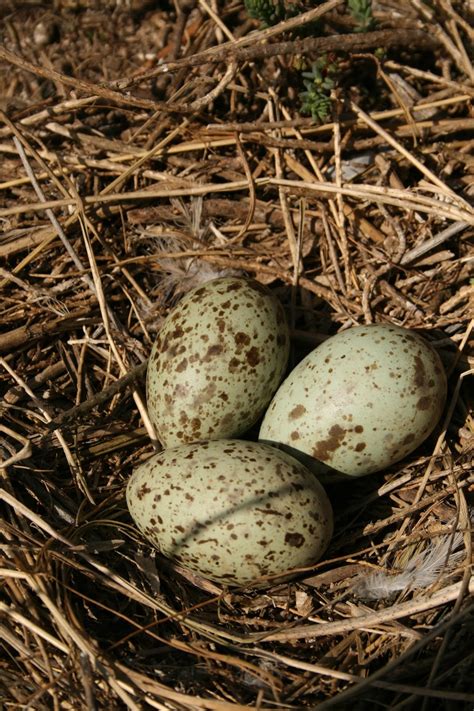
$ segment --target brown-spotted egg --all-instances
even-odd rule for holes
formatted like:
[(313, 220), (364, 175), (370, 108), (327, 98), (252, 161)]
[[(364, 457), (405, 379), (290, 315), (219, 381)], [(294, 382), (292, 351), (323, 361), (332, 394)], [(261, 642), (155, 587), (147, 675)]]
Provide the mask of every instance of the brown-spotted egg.
[(145, 537), (165, 555), (204, 577), (229, 585), (244, 585), (264, 576), (282, 575), (295, 568), (312, 565), (323, 555), (332, 535), (333, 521), (331, 505), (321, 484), (303, 465), (285, 453), (264, 444), (237, 440), (216, 440), (170, 448), (154, 455), (135, 469), (127, 487), (127, 502), (132, 518)]
[(161, 443), (166, 447), (199, 440), (236, 437), (245, 432), (262, 414), (284, 375), (289, 353), (289, 332), (282, 306), (271, 292), (256, 281), (234, 277), (225, 277), (210, 281), (188, 293), (170, 313), (165, 321), (151, 352), (147, 373), (147, 402), (149, 414)]
[(417, 448), (432, 431), (439, 420), (446, 401), (447, 387), (446, 375), (438, 354), (423, 338), (407, 329), (385, 324), (355, 327), (339, 333), (325, 341), (300, 362), (278, 389), (262, 423), (259, 440), (282, 446), (318, 471), (316, 460), (323, 465), (318, 468), (326, 480), (338, 474), (360, 476), (381, 470), (400, 460)]

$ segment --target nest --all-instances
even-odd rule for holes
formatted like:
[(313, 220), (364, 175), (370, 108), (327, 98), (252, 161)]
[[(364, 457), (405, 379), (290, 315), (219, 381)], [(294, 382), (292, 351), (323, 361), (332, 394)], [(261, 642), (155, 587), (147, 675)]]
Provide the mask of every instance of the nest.
[[(471, 522), (473, 423), (467, 388), (473, 366), (472, 333), (473, 119), (468, 110), (474, 93), (468, 47), (473, 35), (466, 3), (374, 2), (370, 24), (360, 25), (371, 4), (331, 0), (314, 8), (301, 2), (296, 13), (278, 3), (278, 23), (264, 28), (239, 1), (154, 2), (2, 2), (0, 149), (1, 289), (0, 371), (1, 375), (0, 700), (4, 709), (209, 709), (348, 708), (439, 709), (472, 708), (473, 635)], [(288, 583), (228, 590), (181, 570), (149, 547), (131, 522), (123, 493), (134, 465), (154, 451), (143, 390), (146, 360), (163, 319), (176, 301), (193, 286), (221, 274), (247, 274), (270, 286), (284, 304), (291, 326), (293, 363), (338, 330), (361, 323), (391, 323), (418, 330), (438, 350), (449, 376), (449, 403), (436, 431), (414, 454), (385, 472), (329, 488), (336, 515), (335, 536), (323, 560)], [(302, 73), (314, 64), (327, 77), (323, 119), (301, 113)]]

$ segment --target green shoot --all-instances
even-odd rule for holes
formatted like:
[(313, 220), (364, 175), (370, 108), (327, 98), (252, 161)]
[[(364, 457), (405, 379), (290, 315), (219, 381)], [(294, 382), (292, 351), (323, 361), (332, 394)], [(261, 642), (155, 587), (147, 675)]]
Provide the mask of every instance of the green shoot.
[(327, 57), (323, 56), (312, 65), (311, 71), (302, 73), (304, 80), (304, 85), (306, 90), (300, 93), (300, 98), (302, 102), (301, 108), (301, 112), (305, 114), (310, 114), (315, 121), (323, 121), (329, 116), (331, 105), (331, 99), (330, 94), (335, 85), (334, 79), (332, 77), (337, 71), (337, 65), (333, 63), (328, 63)]
[(358, 24), (356, 31), (361, 32), (369, 31), (375, 27), (375, 21), (372, 14), (372, 5), (371, 0), (348, 0), (347, 4), (351, 13)]
[(244, 2), (247, 13), (251, 18), (259, 20), (262, 24), (263, 27), (270, 27), (285, 19), (285, 8), (283, 0), (260, 0), (245, 0)]

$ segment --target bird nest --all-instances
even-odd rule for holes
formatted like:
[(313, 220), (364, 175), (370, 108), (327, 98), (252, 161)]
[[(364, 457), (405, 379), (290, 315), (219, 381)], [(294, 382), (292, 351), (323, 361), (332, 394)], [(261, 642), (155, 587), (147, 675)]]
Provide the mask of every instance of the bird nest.
[[(473, 707), (471, 539), (474, 427), (467, 386), (472, 370), (473, 185), (472, 128), (473, 71), (467, 51), (473, 34), (467, 3), (444, 1), (284, 3), (205, 0), (162, 2), (9, 1), (1, 5), (0, 95), (1, 334), (0, 705), (6, 709), (244, 709), (341, 708), (446, 709)], [(145, 408), (144, 379), (147, 358), (166, 313), (191, 287), (223, 274), (252, 276), (272, 289), (285, 307), (291, 327), (293, 365), (329, 335), (357, 324), (390, 323), (418, 330), (440, 354), (449, 378), (448, 403), (436, 431), (411, 455), (382, 473), (327, 487), (335, 512), (335, 535), (322, 561), (286, 582), (230, 589), (197, 577), (159, 556), (138, 533), (126, 509), (124, 490), (134, 466), (153, 452), (153, 432)]]

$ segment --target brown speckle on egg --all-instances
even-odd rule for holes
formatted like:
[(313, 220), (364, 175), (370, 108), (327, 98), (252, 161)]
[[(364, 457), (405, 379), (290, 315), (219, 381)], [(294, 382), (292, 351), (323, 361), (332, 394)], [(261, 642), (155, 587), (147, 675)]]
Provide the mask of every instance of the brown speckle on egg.
[(425, 384), (426, 372), (423, 360), (419, 355), (415, 355), (414, 358), (415, 363), (414, 370), (414, 381), (415, 385), (419, 388), (423, 388)]
[(300, 548), (304, 544), (305, 540), (304, 536), (300, 533), (294, 532), (296, 533), (289, 533), (289, 532), (285, 534), (285, 542), (289, 545), (293, 547)]
[(326, 461), (331, 458), (331, 454), (337, 449), (343, 440), (347, 430), (336, 424), (331, 426), (327, 438), (319, 442), (317, 442), (313, 449), (313, 455), (317, 460)]
[[(419, 335), (389, 324), (377, 324), (347, 329), (326, 340), (299, 363), (280, 387), (266, 411), (259, 435), (261, 440), (290, 447), (293, 454), (301, 453), (302, 460), (309, 465), (314, 461), (314, 471), (328, 479), (336, 475), (361, 476), (388, 467), (414, 450), (432, 431), (439, 420), (446, 401), (447, 387), (446, 377), (438, 353)], [(326, 464), (325, 470), (318, 462)], [(349, 427), (352, 421), (358, 424)]]
[(302, 416), (306, 413), (306, 409), (303, 405), (299, 404), (298, 404), (290, 411), (289, 415), (289, 419), (294, 420)]
[(253, 367), (257, 365), (260, 361), (260, 356), (259, 349), (255, 347), (250, 348), (246, 353), (246, 358), (249, 365)]
[(427, 410), (430, 408), (431, 404), (431, 397), (429, 396), (422, 396), (418, 401), (416, 405), (417, 409), (422, 410)]
[(176, 368), (176, 372), (182, 372), (186, 370), (188, 363), (187, 359), (185, 357), (181, 362), (177, 364)]
[[(286, 367), (289, 350), (289, 332), (281, 305), (267, 288), (252, 280), (233, 277), (226, 277), (211, 281), (191, 292), (183, 298), (168, 316), (152, 349), (147, 375), (147, 401), (150, 418), (155, 426), (160, 442), (168, 448), (182, 442), (195, 442), (197, 431), (182, 419), (181, 412), (187, 411), (190, 423), (196, 417), (200, 419), (199, 438), (235, 437), (249, 429), (263, 412), (280, 382)], [(214, 382), (213, 390), (208, 386)]]
[[(332, 532), (332, 509), (322, 486), (306, 468), (288, 455), (262, 443), (233, 440), (218, 440), (184, 445), (158, 453), (136, 468), (127, 487), (127, 503), (133, 519), (146, 538), (164, 554), (201, 575), (231, 585), (244, 585), (267, 575), (286, 575), (290, 570), (315, 564), (328, 545)], [(164, 487), (164, 481), (173, 483)]]
[(242, 346), (247, 346), (250, 344), (251, 340), (249, 335), (245, 333), (239, 331), (239, 332), (235, 334), (234, 338), (236, 346), (239, 350)]

